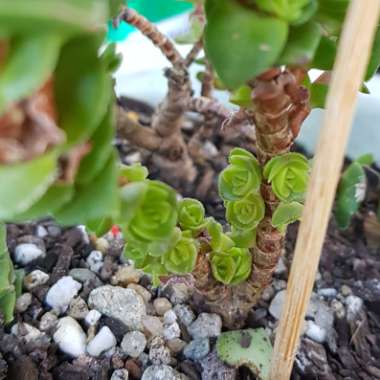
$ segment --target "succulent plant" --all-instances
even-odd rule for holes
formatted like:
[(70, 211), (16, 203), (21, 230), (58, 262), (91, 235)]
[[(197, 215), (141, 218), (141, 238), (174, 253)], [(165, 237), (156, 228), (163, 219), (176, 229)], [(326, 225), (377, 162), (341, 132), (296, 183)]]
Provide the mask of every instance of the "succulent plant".
[(189, 198), (185, 198), (179, 202), (178, 209), (178, 221), (182, 229), (187, 230), (195, 231), (196, 232), (205, 227), (206, 223), (205, 214), (205, 210), (203, 205), (199, 200)]

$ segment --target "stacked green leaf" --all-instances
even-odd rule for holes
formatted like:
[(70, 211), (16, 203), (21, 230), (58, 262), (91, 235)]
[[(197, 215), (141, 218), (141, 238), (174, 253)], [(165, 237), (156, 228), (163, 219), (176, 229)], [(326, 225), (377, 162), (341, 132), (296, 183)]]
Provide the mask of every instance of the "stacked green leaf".
[[(115, 57), (109, 49), (101, 56), (99, 50), (104, 40), (105, 26), (109, 16), (108, 0), (18, 0), (3, 0), (0, 5), (0, 35), (8, 42), (9, 47), (0, 75), (0, 117), (14, 105), (32, 96), (44, 86), (47, 81), (52, 80), (54, 87), (54, 105), (57, 116), (57, 125), (65, 138), (38, 157), (9, 164), (0, 164), (1, 191), (0, 221), (29, 220), (51, 215), (64, 225), (81, 224), (97, 225), (100, 219), (117, 217), (117, 183), (118, 171), (112, 141), (114, 135), (113, 98), (110, 57)], [(69, 159), (82, 146), (87, 146), (88, 153), (80, 162), (79, 168), (69, 180), (64, 178), (62, 162)]]

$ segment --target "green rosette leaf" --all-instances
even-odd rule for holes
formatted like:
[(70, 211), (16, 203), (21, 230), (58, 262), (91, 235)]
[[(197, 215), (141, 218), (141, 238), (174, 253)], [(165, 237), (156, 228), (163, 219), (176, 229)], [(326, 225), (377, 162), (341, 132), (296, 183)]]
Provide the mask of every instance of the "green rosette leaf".
[(168, 272), (176, 274), (182, 274), (191, 273), (196, 265), (196, 261), (198, 252), (198, 248), (195, 240), (190, 237), (182, 236), (173, 249), (166, 253), (163, 257), (163, 261), (164, 265)]
[(144, 264), (141, 269), (146, 273), (151, 275), (152, 277), (152, 283), (154, 287), (156, 287), (160, 285), (160, 277), (162, 276), (166, 276), (169, 274), (165, 266), (162, 261), (162, 257), (156, 257), (148, 256)]
[(182, 229), (186, 230), (197, 231), (205, 227), (206, 223), (205, 216), (205, 210), (203, 205), (199, 200), (189, 198), (185, 198), (179, 202), (178, 211), (178, 221)]
[(165, 184), (158, 181), (145, 180), (144, 182), (134, 182), (125, 186), (121, 191), (121, 200), (122, 204), (121, 219), (120, 223), (126, 227), (126, 237), (130, 240), (147, 243), (153, 241), (165, 240), (170, 237), (177, 222), (177, 203), (175, 191)]
[(287, 203), (282, 201), (277, 207), (274, 212), (272, 216), (272, 223), (273, 227), (277, 228), (281, 231), (285, 231), (287, 225), (292, 223), (300, 219), (302, 214), (303, 209), (303, 205), (297, 202), (291, 202)]
[(125, 178), (128, 182), (138, 182), (143, 181), (147, 178), (149, 173), (147, 168), (146, 167), (141, 165), (141, 163), (134, 163), (136, 164), (125, 166), (127, 165), (122, 165), (120, 169), (120, 175)]
[(260, 165), (252, 153), (240, 148), (235, 148), (230, 152), (229, 159), (229, 165), (221, 173), (219, 177), (218, 187), (221, 198), (225, 201), (233, 201), (241, 198), (251, 192), (255, 192), (259, 189), (262, 179)]
[(263, 173), (266, 180), (271, 184), (274, 194), (282, 201), (302, 200), (306, 191), (309, 175), (309, 164), (307, 159), (303, 155), (296, 153), (289, 153), (272, 158), (265, 166)]
[(251, 266), (252, 260), (251, 255), (248, 249), (234, 247), (225, 252), (216, 252), (212, 254), (211, 263), (212, 272), (215, 279), (227, 285), (236, 285), (246, 280), (251, 272)]
[(212, 218), (208, 218), (207, 231), (210, 237), (210, 245), (213, 251), (219, 252), (224, 251), (231, 249), (234, 245), (233, 241), (228, 235), (223, 232), (223, 228), (221, 224), (216, 221)]
[(227, 203), (226, 210), (226, 218), (229, 223), (234, 227), (241, 230), (250, 230), (254, 229), (265, 216), (265, 206), (264, 201), (259, 193), (250, 193), (243, 198), (238, 200)]
[(229, 237), (233, 240), (236, 246), (240, 248), (251, 248), (255, 246), (256, 244), (256, 228), (255, 228), (251, 230), (242, 230), (238, 229), (233, 226), (232, 227), (230, 234), (229, 232)]
[(127, 242), (124, 248), (123, 255), (125, 258), (134, 261), (134, 264), (137, 269), (141, 269), (145, 264), (146, 260), (148, 259), (149, 253), (144, 245), (135, 244), (132, 242)]

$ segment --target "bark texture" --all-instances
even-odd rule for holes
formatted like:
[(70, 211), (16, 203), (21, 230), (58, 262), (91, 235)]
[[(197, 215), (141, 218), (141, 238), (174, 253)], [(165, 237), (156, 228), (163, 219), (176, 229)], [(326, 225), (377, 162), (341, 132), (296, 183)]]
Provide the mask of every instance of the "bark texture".
[[(249, 279), (245, 282), (236, 286), (225, 286), (216, 282), (212, 277), (206, 254), (201, 254), (194, 276), (197, 289), (195, 293), (194, 300), (197, 305), (211, 312), (216, 312), (222, 315), (225, 325), (231, 328), (238, 328), (244, 324), (247, 314), (257, 302), (266, 286), (270, 283), (273, 274), (284, 247), (284, 235), (271, 225), (271, 214), (278, 204), (278, 200), (273, 193), (269, 184), (263, 182), (261, 191), (266, 207), (266, 216), (259, 225), (257, 231), (257, 242), (256, 247), (252, 249), (252, 269)], [(275, 156), (288, 152), (299, 132), (302, 123), (309, 113), (308, 98), (308, 91), (298, 83), (302, 77), (291, 72), (273, 69), (258, 77), (252, 84), (253, 109), (248, 112), (256, 129), (256, 149), (259, 162), (263, 165)]]

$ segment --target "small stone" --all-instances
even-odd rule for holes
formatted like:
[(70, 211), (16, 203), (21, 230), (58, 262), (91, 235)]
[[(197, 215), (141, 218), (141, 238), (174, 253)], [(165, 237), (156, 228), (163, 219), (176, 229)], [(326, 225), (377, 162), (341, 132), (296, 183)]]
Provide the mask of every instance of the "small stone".
[(55, 237), (59, 237), (61, 235), (62, 231), (60, 227), (56, 225), (49, 225), (47, 228), (47, 230), (50, 236)]
[(53, 336), (54, 341), (57, 343), (60, 350), (69, 355), (73, 357), (77, 357), (85, 354), (86, 350), (86, 335), (77, 321), (71, 317), (68, 316), (63, 318), (58, 321), (57, 329)]
[(333, 288), (323, 288), (318, 290), (318, 295), (319, 295), (327, 299), (331, 299), (337, 296), (337, 290)]
[(159, 297), (161, 298), (156, 298), (153, 303), (154, 308), (156, 313), (160, 316), (162, 316), (168, 311), (172, 309), (172, 305), (169, 300), (163, 297)]
[(187, 327), (188, 326), (195, 320), (195, 315), (190, 306), (182, 304), (179, 304), (174, 307), (174, 311), (182, 324)]
[(173, 354), (177, 354), (183, 350), (186, 345), (186, 342), (181, 339), (177, 338), (175, 338), (173, 339), (166, 342), (166, 343), (168, 347)]
[(130, 376), (134, 379), (141, 379), (142, 373), (141, 363), (137, 364), (135, 359), (128, 359), (125, 363), (125, 369), (127, 369), (129, 373)]
[(305, 333), (307, 337), (318, 343), (324, 343), (326, 339), (326, 330), (325, 330), (319, 326), (314, 322), (310, 320), (306, 322), (306, 331)]
[(185, 357), (194, 361), (197, 361), (207, 356), (210, 351), (210, 346), (209, 339), (207, 338), (202, 338), (204, 339), (199, 339), (191, 341), (188, 345), (184, 348), (183, 353)]
[(94, 357), (98, 357), (103, 353), (115, 347), (117, 342), (115, 337), (111, 330), (107, 326), (103, 326), (99, 331), (93, 339), (88, 343), (87, 348), (87, 353)]
[(363, 307), (363, 300), (357, 296), (351, 295), (346, 298), (345, 304), (346, 302), (347, 314), (347, 319), (349, 322), (353, 322), (358, 319), (357, 318)]
[(58, 318), (55, 314), (51, 312), (46, 312), (41, 318), (39, 323), (39, 327), (41, 331), (49, 331), (54, 329), (57, 323), (58, 319)]
[(117, 287), (109, 285), (106, 285), (95, 289), (90, 293), (88, 301), (89, 306), (110, 317), (117, 318), (132, 330), (142, 330), (142, 319), (146, 314), (146, 310), (144, 302), (141, 296), (137, 292), (132, 289), (126, 289), (121, 287)]
[(38, 225), (36, 229), (36, 234), (39, 238), (43, 238), (47, 236), (48, 234), (48, 230), (47, 232), (46, 228), (41, 225)]
[(82, 286), (79, 282), (75, 281), (71, 276), (64, 276), (53, 285), (49, 290), (46, 296), (46, 303), (60, 314), (66, 311), (71, 301), (78, 293)]
[(43, 333), (38, 329), (29, 324), (20, 322), (15, 324), (14, 324), (11, 329), (11, 333), (16, 336), (23, 339), (26, 343), (29, 343), (38, 339), (45, 335), (44, 333)]
[(102, 283), (98, 276), (93, 272), (87, 268), (75, 268), (70, 270), (69, 275), (77, 281), (78, 281), (83, 284), (90, 282), (93, 282), (96, 287), (102, 286)]
[(236, 380), (237, 376), (237, 369), (233, 367), (227, 365), (220, 360), (215, 350), (210, 353), (204, 358), (200, 362), (202, 369), (202, 380), (212, 380), (216, 379), (231, 380)]
[(137, 151), (132, 153), (131, 153), (125, 156), (125, 162), (130, 165), (141, 162), (142, 158), (141, 156), (141, 152)]
[(283, 257), (280, 257), (280, 258), (277, 265), (275, 270), (275, 274), (279, 275), (284, 274), (287, 270), (287, 268), (284, 261)]
[(164, 324), (164, 326), (163, 335), (166, 340), (171, 340), (177, 338), (179, 338), (181, 334), (181, 331), (179, 326), (177, 322), (173, 322), (175, 323), (168, 324)]
[(36, 245), (34, 244), (28, 243), (24, 243), (16, 246), (14, 256), (15, 261), (19, 264), (24, 266), (37, 259), (41, 257), (45, 257), (45, 251)]
[(287, 284), (287, 282), (283, 280), (275, 279), (273, 282), (273, 286), (275, 290), (280, 291), (286, 288)]
[(163, 320), (164, 324), (171, 324), (177, 321), (177, 316), (175, 312), (171, 309), (164, 314), (164, 316)]
[(150, 358), (149, 360), (149, 355), (144, 352), (142, 353), (141, 353), (137, 360), (141, 363), (142, 370), (143, 369), (144, 369), (148, 367), (148, 365)]
[(50, 276), (46, 273), (40, 270), (34, 270), (24, 277), (24, 285), (27, 290), (31, 290), (39, 286), (46, 284), (49, 280)]
[(31, 304), (32, 302), (32, 295), (29, 293), (24, 293), (17, 298), (16, 305), (16, 311), (20, 313), (25, 312)]
[(94, 309), (92, 310), (90, 310), (85, 317), (85, 323), (89, 326), (95, 326), (101, 317), (101, 313), (98, 311)]
[(80, 297), (78, 297), (73, 299), (70, 303), (69, 310), (68, 314), (75, 319), (80, 319), (78, 320), (84, 319), (87, 315), (89, 311), (86, 302)]
[(167, 283), (162, 290), (162, 294), (169, 299), (172, 304), (175, 305), (183, 303), (185, 303), (189, 300), (190, 296), (190, 293), (189, 288), (186, 284), (182, 283)]
[(154, 337), (150, 345), (149, 356), (150, 361), (154, 364), (169, 364), (171, 361), (171, 354), (169, 348), (165, 346), (164, 340), (160, 337)]
[(345, 285), (342, 285), (340, 289), (340, 291), (342, 294), (342, 295), (346, 297), (352, 295), (352, 290), (349, 286)]
[(127, 369), (118, 369), (113, 372), (110, 380), (128, 380), (129, 378), (129, 373)]
[(124, 353), (131, 357), (136, 358), (145, 350), (146, 344), (147, 343), (145, 335), (142, 332), (138, 331), (131, 331), (133, 332), (128, 332), (124, 337), (121, 343), (121, 347)]
[(86, 260), (86, 262), (88, 265), (91, 271), (98, 273), (100, 273), (99, 272), (103, 266), (103, 256), (102, 252), (95, 250), (90, 253)]
[(263, 290), (262, 297), (261, 296), (262, 300), (269, 302), (267, 301), (270, 301), (272, 299), (275, 293), (274, 288), (270, 285)]
[(342, 319), (345, 317), (346, 313), (345, 307), (344, 307), (343, 303), (337, 300), (333, 300), (331, 303), (331, 307), (335, 314), (337, 318)]
[(143, 286), (136, 284), (133, 283), (128, 285), (128, 288), (131, 289), (135, 290), (143, 299), (146, 304), (151, 300), (152, 294), (146, 289)]
[(97, 238), (95, 242), (95, 246), (96, 250), (97, 250), (104, 254), (109, 250), (110, 246), (108, 240), (102, 237), (101, 238)]
[(222, 321), (220, 316), (216, 314), (201, 313), (198, 317), (188, 328), (189, 334), (195, 339), (212, 337), (216, 337), (220, 335), (222, 327)]
[(130, 284), (135, 283), (135, 284), (139, 283), (143, 273), (141, 271), (134, 268), (133, 265), (121, 265), (117, 270), (115, 274), (111, 279), (111, 283), (114, 285), (119, 285), (125, 287), (126, 287)]
[(286, 292), (287, 291), (283, 290), (279, 292), (278, 292), (272, 300), (269, 307), (269, 313), (276, 319), (280, 319), (281, 315), (282, 306), (283, 306), (285, 299)]
[(178, 372), (176, 371), (171, 367), (167, 365), (152, 365), (145, 370), (141, 380), (181, 380), (181, 378)]
[(163, 336), (163, 329), (164, 329), (163, 325), (161, 321), (158, 317), (152, 316), (144, 316), (142, 320), (143, 327), (144, 331), (148, 336), (149, 337), (154, 336)]

